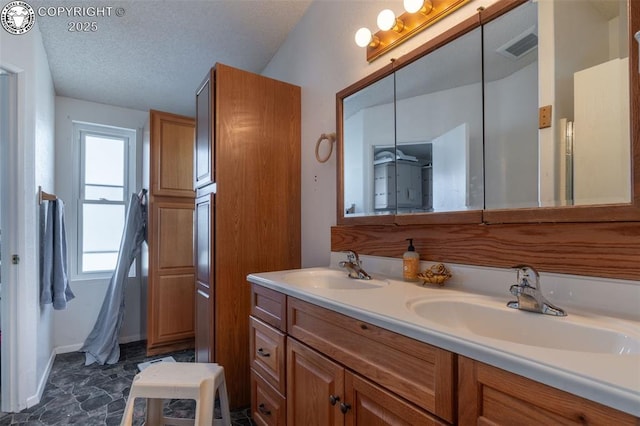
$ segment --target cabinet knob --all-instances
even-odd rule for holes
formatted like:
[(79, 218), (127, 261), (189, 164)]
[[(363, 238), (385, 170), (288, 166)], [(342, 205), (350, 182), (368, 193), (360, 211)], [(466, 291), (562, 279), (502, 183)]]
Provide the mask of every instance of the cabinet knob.
[(271, 411), (267, 409), (264, 403), (262, 403), (258, 405), (258, 409), (261, 414), (269, 416), (270, 414), (271, 416)]
[(341, 403), (340, 405), (340, 409), (343, 414), (345, 414), (351, 409), (351, 405), (347, 403)]
[(270, 353), (266, 352), (263, 348), (259, 348), (257, 351), (258, 355), (262, 357), (269, 357), (270, 355)]
[(329, 397), (329, 400), (332, 406), (335, 406), (337, 402), (341, 401), (339, 396), (331, 395)]

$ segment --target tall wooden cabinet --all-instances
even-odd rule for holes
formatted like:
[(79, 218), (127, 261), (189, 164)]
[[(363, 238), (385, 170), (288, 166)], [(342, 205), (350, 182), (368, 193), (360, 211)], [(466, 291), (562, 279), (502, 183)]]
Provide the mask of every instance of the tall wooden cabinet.
[(254, 272), (300, 268), (300, 87), (216, 63), (196, 92), (197, 113), (195, 158), (196, 218), (196, 254), (195, 307), (196, 361), (201, 362), (215, 362), (224, 366), (231, 407), (240, 407), (250, 404), (249, 334), (250, 288), (246, 281), (247, 274)]
[(195, 139), (195, 119), (152, 110), (143, 146), (144, 168), (143, 186), (149, 189), (148, 222), (148, 260), (144, 263), (147, 269), (147, 351), (149, 355), (193, 347), (194, 333), (194, 296), (193, 282), (195, 278), (194, 244), (194, 203), (195, 193), (193, 189), (193, 154)]

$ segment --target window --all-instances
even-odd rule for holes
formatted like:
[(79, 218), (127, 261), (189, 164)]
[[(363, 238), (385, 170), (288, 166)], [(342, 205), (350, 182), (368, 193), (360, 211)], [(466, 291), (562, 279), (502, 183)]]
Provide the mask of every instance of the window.
[(111, 272), (115, 269), (124, 223), (126, 210), (130, 195), (134, 188), (134, 165), (136, 132), (133, 130), (80, 123), (74, 123), (74, 133), (79, 143), (79, 152), (80, 156), (78, 204), (77, 275)]

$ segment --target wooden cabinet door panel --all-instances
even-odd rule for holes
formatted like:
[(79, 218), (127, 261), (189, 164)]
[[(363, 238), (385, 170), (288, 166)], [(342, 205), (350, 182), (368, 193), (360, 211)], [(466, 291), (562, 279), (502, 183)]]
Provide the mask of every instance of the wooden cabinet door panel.
[[(344, 371), (343, 367), (311, 349), (288, 337), (287, 344), (287, 425), (292, 426), (328, 426), (344, 424), (344, 416), (340, 410), (340, 402), (344, 402)], [(330, 401), (331, 396), (340, 399), (333, 406)]]
[(193, 181), (193, 157), (195, 142), (195, 124), (192, 118), (151, 110), (151, 196), (162, 196), (194, 198)]
[(520, 425), (525, 426), (552, 425), (640, 425), (640, 419), (619, 411), (500, 369), (459, 355), (458, 359), (459, 425)]
[(212, 251), (213, 237), (215, 230), (213, 212), (215, 197), (213, 193), (206, 193), (196, 199), (195, 217), (196, 231), (196, 261), (196, 269), (195, 292), (196, 301), (195, 308), (195, 350), (196, 362), (215, 362), (215, 350), (214, 339), (215, 335), (214, 318), (215, 307), (214, 302), (214, 276), (213, 272), (215, 264)]
[(192, 269), (194, 266), (194, 209), (193, 205), (179, 203), (161, 202), (155, 202), (153, 211), (156, 216), (156, 229), (158, 234), (156, 239), (157, 251), (157, 268), (160, 273), (167, 272), (173, 269), (182, 268), (187, 268)]
[(212, 108), (212, 91), (214, 88), (214, 74), (211, 70), (201, 84), (196, 94), (196, 133), (195, 156), (195, 188), (200, 188), (214, 182), (212, 165), (216, 162), (214, 162), (215, 145), (212, 139), (212, 126), (214, 110)]
[(345, 375), (345, 393), (347, 400), (351, 407), (345, 416), (346, 426), (415, 426), (419, 425), (432, 426), (443, 426), (447, 424), (380, 387), (348, 371)]
[(194, 338), (194, 290), (193, 283), (195, 279), (194, 274), (182, 274), (180, 275), (168, 275), (158, 277), (153, 293), (151, 310), (152, 314), (152, 336), (147, 337), (153, 339), (152, 344)]

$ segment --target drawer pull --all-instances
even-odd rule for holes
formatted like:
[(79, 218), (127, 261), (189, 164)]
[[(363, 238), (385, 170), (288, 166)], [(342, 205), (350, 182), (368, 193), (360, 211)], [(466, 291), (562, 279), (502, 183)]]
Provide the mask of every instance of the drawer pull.
[(365, 324), (361, 323), (360, 326), (361, 329), (363, 330), (367, 330), (368, 328), (369, 327)]
[(262, 403), (258, 405), (258, 409), (260, 413), (267, 416), (271, 415), (271, 411), (267, 409), (264, 403)]
[(351, 405), (347, 403), (341, 403), (340, 405), (340, 409), (343, 414), (345, 414), (351, 409)]
[(329, 397), (329, 400), (332, 406), (335, 406), (337, 402), (341, 401), (339, 396), (331, 395)]
[(257, 351), (258, 355), (262, 357), (269, 357), (270, 355), (270, 353), (266, 352), (263, 348), (259, 348)]

